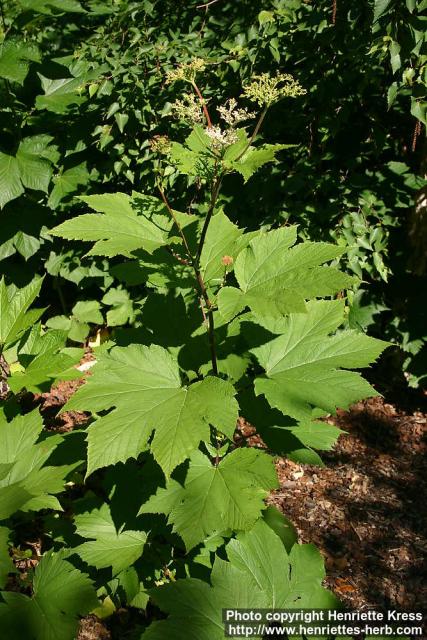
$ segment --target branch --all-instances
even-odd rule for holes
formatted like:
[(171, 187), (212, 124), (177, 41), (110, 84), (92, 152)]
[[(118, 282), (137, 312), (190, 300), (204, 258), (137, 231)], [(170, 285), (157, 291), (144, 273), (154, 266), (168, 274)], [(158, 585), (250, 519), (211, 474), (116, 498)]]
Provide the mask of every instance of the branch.
[(191, 253), (185, 235), (181, 226), (160, 185), (158, 185), (158, 189), (165, 205), (179, 232), (182, 239), (190, 262), (193, 268), (201, 295), (206, 305), (207, 311), (205, 315), (208, 321), (208, 335), (210, 350), (212, 369), (214, 375), (218, 376), (218, 368), (216, 351), (215, 332), (213, 313), (213, 306), (200, 270), (200, 258), (204, 244), (208, 228), (219, 192), (222, 180), (222, 176), (217, 176), (214, 182), (209, 207), (202, 230), (195, 259)]
[(218, 376), (218, 371), (215, 336), (215, 332), (212, 303), (210, 299), (202, 276), (198, 266), (194, 265), (194, 268), (199, 287), (207, 308), (207, 312), (204, 316), (206, 315), (208, 320), (208, 336), (211, 356), (212, 370), (215, 376)]
[(243, 150), (238, 156), (235, 161), (239, 161), (243, 156), (249, 148), (253, 142), (259, 131), (263, 122), (269, 106), (265, 106), (263, 110), (260, 115), (253, 132), (246, 146)]
[(220, 1), (221, 0), (210, 0), (209, 2), (199, 5), (196, 6), (197, 9), (206, 9), (210, 6)]
[(203, 226), (196, 255), (193, 265), (203, 299), (204, 299), (207, 307), (208, 331), (209, 341), (211, 356), (212, 368), (214, 375), (218, 375), (218, 370), (216, 350), (215, 333), (212, 302), (209, 297), (200, 269), (200, 259), (209, 225), (219, 193), (222, 180), (221, 174), (214, 180), (209, 207)]
[(207, 124), (209, 128), (212, 128), (212, 122), (207, 108), (206, 103), (196, 83), (194, 81), (191, 83), (198, 97), (200, 102), (203, 109), (204, 114), (206, 118)]
[(198, 248), (195, 260), (196, 264), (199, 265), (199, 263), (205, 240), (208, 228), (215, 206), (216, 201), (218, 196), (222, 180), (222, 176), (219, 176), (216, 181), (212, 190), (211, 200), (207, 214), (204, 223), (201, 234)]

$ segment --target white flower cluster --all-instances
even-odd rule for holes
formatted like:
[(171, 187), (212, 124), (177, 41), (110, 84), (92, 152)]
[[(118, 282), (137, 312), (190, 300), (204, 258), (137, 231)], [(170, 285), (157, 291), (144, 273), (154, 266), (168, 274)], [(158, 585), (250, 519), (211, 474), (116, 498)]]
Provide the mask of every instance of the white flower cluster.
[(202, 122), (203, 118), (203, 115), (200, 103), (194, 94), (183, 93), (182, 100), (178, 99), (171, 105), (175, 116), (179, 119), (187, 121), (194, 124)]
[(177, 68), (167, 72), (166, 77), (166, 83), (170, 84), (178, 80), (188, 81), (186, 82), (194, 83), (197, 74), (204, 71), (206, 67), (206, 61), (200, 58), (195, 58), (187, 63), (180, 64)]
[(238, 141), (238, 137), (236, 132), (232, 129), (228, 130), (223, 130), (218, 126), (213, 126), (205, 129), (205, 132), (211, 140), (212, 147), (216, 150), (221, 150), (225, 147), (229, 145), (233, 144)]
[(297, 80), (294, 79), (292, 75), (279, 73), (275, 77), (265, 73), (254, 76), (251, 83), (243, 88), (243, 96), (256, 103), (260, 106), (269, 106), (281, 99), (285, 97), (298, 97), (307, 93)]
[(223, 106), (218, 107), (217, 111), (219, 112), (220, 116), (230, 127), (234, 127), (241, 122), (252, 118), (256, 115), (254, 112), (250, 112), (244, 108), (237, 108), (237, 102), (235, 98), (230, 98)]

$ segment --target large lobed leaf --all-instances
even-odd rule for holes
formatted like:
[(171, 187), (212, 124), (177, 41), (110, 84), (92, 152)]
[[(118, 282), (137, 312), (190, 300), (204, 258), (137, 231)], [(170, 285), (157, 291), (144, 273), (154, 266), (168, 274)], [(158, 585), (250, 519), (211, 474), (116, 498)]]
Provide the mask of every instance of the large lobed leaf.
[(55, 158), (54, 151), (49, 145), (52, 139), (50, 136), (41, 135), (32, 137), (24, 138), (20, 143), (15, 157), (0, 152), (0, 208), (4, 207), (8, 202), (20, 196), (26, 188), (38, 191), (47, 192), (52, 174), (51, 161)]
[[(246, 609), (321, 608), (337, 607), (338, 602), (333, 595), (320, 585), (325, 575), (322, 559), (318, 551), (311, 545), (294, 545), (288, 554), (281, 540), (265, 522), (259, 521), (250, 532), (241, 535), (226, 546), (228, 562), (217, 557), (212, 571), (210, 584), (194, 578), (186, 578), (150, 591), (151, 596), (161, 609), (169, 614), (168, 619), (153, 623), (143, 635), (143, 640), (163, 640), (168, 637), (178, 640), (223, 640), (225, 627), (222, 617), (223, 609)], [(251, 637), (261, 637), (255, 634)]]
[(89, 613), (98, 603), (94, 587), (88, 577), (75, 568), (64, 558), (66, 552), (53, 553), (49, 552), (43, 556), (35, 571), (33, 586), (33, 595), (29, 597), (21, 593), (13, 592), (0, 592), (4, 602), (0, 602), (0, 638), (5, 638), (24, 640), (70, 640), (76, 636), (79, 616)]
[(7, 286), (3, 277), (0, 281), (0, 347), (13, 342), (27, 329), (33, 325), (44, 310), (36, 310), (28, 311), (30, 306), (37, 296), (40, 290), (43, 280), (42, 278), (35, 278), (26, 286), (20, 289), (12, 285)]
[(240, 288), (225, 287), (218, 293), (218, 309), (225, 319), (230, 319), (248, 305), (258, 317), (281, 317), (289, 312), (305, 312), (305, 300), (316, 297), (332, 295), (354, 284), (355, 278), (341, 272), (337, 268), (323, 265), (327, 262), (337, 258), (343, 253), (343, 249), (333, 244), (306, 242), (293, 246), (297, 238), (297, 227), (283, 227), (278, 229), (261, 234), (250, 240), (249, 246), (239, 253), (235, 265), (234, 272)]
[(63, 491), (66, 478), (76, 465), (60, 466), (44, 466), (49, 457), (62, 439), (58, 434), (37, 442), (43, 428), (42, 420), (37, 408), (24, 416), (18, 416), (8, 423), (4, 417), (0, 417), (0, 438), (2, 445), (0, 452), (0, 520), (6, 519), (19, 510), (30, 510), (37, 511), (44, 508), (62, 509), (60, 504), (54, 495)]
[(123, 530), (117, 531), (107, 504), (103, 504), (100, 509), (81, 514), (75, 517), (76, 532), (82, 537), (92, 539), (73, 549), (85, 562), (99, 569), (112, 566), (113, 576), (132, 565), (142, 554), (147, 535), (144, 531)]
[(131, 256), (135, 250), (142, 249), (150, 253), (167, 243), (169, 231), (172, 223), (164, 205), (161, 201), (153, 197), (136, 194), (132, 197), (123, 193), (114, 193), (81, 197), (96, 213), (84, 214), (68, 220), (52, 229), (49, 233), (68, 239), (90, 241), (97, 241), (87, 255), (95, 255), (114, 256), (118, 255)]
[(40, 54), (37, 46), (33, 43), (17, 39), (9, 39), (0, 44), (0, 77), (13, 82), (16, 82), (22, 85), (29, 71), (29, 65), (31, 61), (40, 62)]
[(265, 144), (257, 148), (250, 146), (241, 158), (230, 163), (231, 168), (239, 172), (243, 177), (245, 182), (247, 182), (257, 170), (266, 164), (275, 161), (276, 153), (293, 145), (279, 144)]
[[(100, 79), (104, 73), (108, 70), (108, 65), (101, 65), (87, 71), (83, 74), (74, 77), (49, 79), (38, 72), (44, 94), (36, 96), (36, 108), (40, 110), (45, 109), (52, 112), (60, 114), (65, 114), (75, 105), (79, 105), (83, 103), (87, 100), (87, 94), (83, 91), (87, 82)], [(42, 0), (37, 0), (40, 5)]]
[(198, 450), (192, 455), (184, 487), (174, 480), (170, 480), (166, 488), (161, 489), (142, 506), (140, 513), (164, 513), (175, 530), (184, 541), (188, 551), (211, 535), (229, 530), (234, 531), (249, 530), (260, 516), (261, 512), (265, 507), (264, 500), (268, 496), (268, 491), (278, 487), (276, 472), (271, 457), (263, 452), (252, 449), (237, 449), (228, 455), (215, 466)]
[(344, 320), (344, 302), (338, 301), (313, 301), (307, 304), (307, 314), (290, 314), (282, 323), (280, 335), (252, 351), (265, 371), (265, 377), (256, 378), (255, 387), (257, 394), (264, 394), (271, 406), (277, 408), (284, 414), (303, 421), (309, 419), (314, 415), (322, 415), (335, 412), (337, 407), (346, 408), (351, 404), (363, 398), (378, 394), (358, 373), (346, 370), (352, 368), (363, 368), (375, 361), (387, 345), (387, 343), (353, 331), (342, 331), (332, 335)]
[(125, 348), (115, 347), (110, 354), (101, 355), (87, 383), (77, 391), (63, 409), (77, 409), (95, 412), (114, 407), (112, 413), (100, 418), (88, 429), (88, 475), (98, 468), (136, 457), (147, 448), (150, 437), (155, 432), (149, 447), (166, 475), (170, 475), (174, 468), (192, 454), (201, 441), (209, 439), (210, 423), (231, 438), (235, 429), (238, 413), (232, 385), (226, 381), (211, 377), (187, 386), (181, 384), (178, 365), (173, 357), (162, 347), (156, 346), (131, 345)]

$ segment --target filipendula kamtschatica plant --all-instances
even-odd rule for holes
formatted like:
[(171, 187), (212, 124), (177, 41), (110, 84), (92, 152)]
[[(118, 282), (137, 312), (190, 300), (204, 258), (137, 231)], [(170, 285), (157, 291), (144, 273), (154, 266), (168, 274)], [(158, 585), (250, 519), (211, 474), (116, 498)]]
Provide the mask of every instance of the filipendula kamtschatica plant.
[[(143, 640), (223, 639), (222, 608), (321, 608), (337, 606), (336, 598), (321, 585), (325, 573), (320, 555), (312, 545), (298, 544), (291, 524), (274, 508), (265, 503), (270, 491), (278, 487), (274, 456), (286, 456), (301, 462), (322, 464), (317, 450), (330, 449), (341, 431), (319, 419), (377, 392), (354, 369), (366, 367), (378, 357), (387, 344), (343, 327), (346, 315), (345, 290), (355, 285), (357, 280), (331, 265), (344, 251), (332, 243), (298, 242), (295, 225), (247, 232), (231, 221), (218, 202), (224, 178), (237, 171), (245, 182), (287, 145), (256, 144), (257, 135), (269, 107), (281, 99), (299, 97), (305, 90), (289, 75), (258, 75), (243, 90), (240, 103), (234, 98), (218, 108), (215, 120), (196, 82), (206, 63), (198, 59), (169, 73), (167, 80), (190, 88), (172, 105), (175, 115), (193, 126), (183, 145), (158, 135), (151, 143), (158, 156), (158, 197), (136, 192), (94, 195), (81, 198), (92, 211), (62, 223), (50, 232), (65, 239), (94, 242), (87, 254), (126, 258), (112, 267), (115, 275), (129, 285), (145, 287), (146, 295), (136, 327), (121, 333), (99, 353), (91, 374), (63, 409), (92, 412), (93, 420), (87, 428), (87, 483), (103, 489), (74, 508), (72, 537), (53, 539), (62, 566), (82, 561), (104, 605), (146, 608), (149, 599), (165, 614), (143, 631)], [(168, 176), (177, 172), (198, 185), (199, 204), (188, 213), (176, 210), (167, 193)], [(238, 430), (240, 416), (256, 427), (259, 445), (251, 446)], [(5, 618), (10, 622), (19, 608), (12, 599)], [(48, 570), (56, 555), (51, 551), (38, 571)], [(38, 622), (33, 636), (41, 640)]]

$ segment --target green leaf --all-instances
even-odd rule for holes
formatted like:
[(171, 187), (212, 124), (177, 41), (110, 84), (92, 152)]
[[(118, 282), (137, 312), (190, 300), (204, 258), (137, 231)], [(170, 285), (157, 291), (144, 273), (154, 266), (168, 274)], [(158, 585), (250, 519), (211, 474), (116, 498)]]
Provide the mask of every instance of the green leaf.
[(0, 603), (0, 626), (4, 637), (15, 638), (22, 640), (72, 640), (77, 633), (78, 617), (89, 613), (98, 603), (92, 583), (87, 576), (76, 569), (68, 562), (64, 558), (66, 552), (53, 553), (48, 551), (42, 558), (35, 570), (32, 598), (17, 592), (0, 592), (5, 603)]
[(49, 155), (48, 144), (53, 139), (49, 136), (36, 136), (26, 138), (20, 143), (16, 157), (20, 174), (20, 178), (25, 188), (47, 192), (52, 173), (51, 163), (47, 157)]
[(70, 107), (74, 105), (79, 105), (86, 101), (87, 97), (83, 91), (86, 83), (90, 80), (98, 78), (105, 71), (106, 67), (104, 66), (92, 70), (84, 75), (68, 78), (50, 79), (38, 73), (45, 94), (36, 96), (36, 108), (40, 110), (45, 109), (54, 113), (63, 114), (67, 113)]
[(344, 432), (333, 425), (318, 421), (311, 421), (309, 422), (302, 422), (294, 427), (289, 427), (288, 431), (301, 441), (301, 443), (310, 448), (321, 450), (331, 450), (338, 438)]
[(217, 299), (218, 310), (224, 321), (229, 321), (244, 309), (246, 305), (245, 293), (235, 287), (224, 287), (219, 291)]
[(50, 387), (56, 382), (60, 380), (69, 380), (78, 378), (83, 374), (74, 367), (79, 363), (84, 351), (78, 348), (71, 354), (64, 350), (51, 349), (33, 358), (23, 371), (15, 371), (8, 379), (8, 383), (12, 391), (16, 393), (23, 389), (36, 393), (44, 391), (46, 386)]
[(401, 65), (401, 61), (400, 52), (401, 48), (398, 42), (393, 41), (390, 45), (390, 59), (393, 73), (395, 73), (400, 69)]
[(289, 553), (292, 547), (298, 540), (298, 535), (294, 526), (289, 519), (284, 516), (282, 512), (278, 510), (275, 506), (269, 505), (263, 514), (263, 519), (274, 532), (278, 535), (285, 547), (287, 552)]
[(127, 291), (120, 289), (110, 289), (102, 299), (103, 304), (111, 306), (106, 315), (108, 327), (125, 325), (128, 321), (132, 321), (134, 316), (133, 303)]
[(207, 284), (213, 279), (217, 279), (221, 281), (224, 274), (225, 268), (221, 261), (222, 256), (228, 256), (235, 259), (237, 253), (242, 247), (238, 240), (242, 237), (243, 231), (233, 224), (222, 211), (213, 216), (209, 225), (200, 259), (200, 264), (204, 280)]
[(20, 178), (20, 172), (18, 163), (15, 157), (0, 152), (0, 208), (2, 208), (10, 201), (20, 196), (25, 191)]
[(53, 177), (54, 186), (49, 197), (48, 203), (51, 208), (55, 209), (64, 198), (77, 190), (80, 185), (86, 185), (89, 181), (90, 175), (87, 168), (87, 162), (82, 163), (64, 171), (58, 175)]
[(76, 533), (85, 538), (92, 538), (93, 540), (84, 543), (73, 549), (85, 562), (99, 569), (112, 566), (113, 576), (132, 565), (142, 554), (146, 540), (147, 534), (141, 531), (121, 530), (117, 533), (108, 505), (104, 504), (101, 508), (75, 516)]
[(27, 260), (35, 254), (39, 249), (41, 244), (40, 239), (34, 237), (21, 231), (19, 231), (14, 238), (14, 244), (17, 252)]
[(98, 364), (93, 368), (89, 379), (68, 402), (63, 410), (78, 409), (95, 412), (115, 406), (111, 413), (98, 419), (88, 430), (88, 475), (98, 468), (136, 457), (148, 447), (149, 439), (154, 429), (154, 436), (150, 445), (152, 453), (166, 475), (170, 475), (174, 468), (192, 454), (201, 441), (209, 439), (210, 423), (231, 438), (234, 432), (238, 413), (232, 385), (224, 380), (208, 377), (189, 386), (182, 386), (176, 361), (166, 350), (156, 345), (149, 346), (132, 345), (125, 348), (116, 347), (108, 354), (100, 355)]
[(76, 464), (69, 466), (43, 466), (61, 440), (61, 436), (51, 436), (36, 444), (43, 427), (42, 420), (37, 408), (30, 413), (14, 418), (11, 422), (7, 422), (4, 418), (0, 418), (0, 438), (2, 442), (2, 447), (0, 451), (0, 465), (8, 465), (7, 474), (0, 479), (0, 521), (6, 518), (19, 510), (37, 510), (47, 507), (57, 509), (62, 509), (59, 503), (52, 495), (63, 491), (66, 476), (75, 468)]
[(412, 96), (411, 99), (411, 114), (420, 121), (427, 127), (427, 102), (419, 100)]
[(229, 563), (217, 557), (212, 571), (210, 584), (194, 578), (186, 578), (150, 591), (150, 595), (158, 606), (170, 615), (168, 619), (152, 623), (142, 636), (143, 640), (163, 640), (170, 637), (176, 640), (197, 640), (202, 637), (207, 640), (224, 640), (223, 609), (298, 608), (336, 608), (339, 603), (333, 595), (320, 585), (325, 575), (322, 559), (318, 551), (310, 545), (293, 545), (291, 553), (287, 553), (282, 541), (264, 521), (258, 521), (250, 532), (241, 535), (235, 540), (230, 541), (226, 549)]
[(296, 227), (283, 227), (266, 233), (261, 234), (250, 240), (249, 246), (239, 253), (235, 265), (234, 272), (243, 295), (233, 294), (226, 288), (219, 294), (218, 301), (220, 313), (227, 319), (236, 312), (248, 306), (260, 317), (279, 317), (290, 312), (305, 312), (305, 300), (314, 297), (331, 295), (354, 284), (355, 279), (333, 267), (319, 265), (340, 256), (343, 252), (342, 248), (332, 244), (305, 242), (292, 247), (296, 240)]
[(275, 20), (275, 16), (274, 12), (262, 10), (258, 15), (258, 20), (261, 26), (267, 23), (276, 21)]
[(50, 15), (55, 14), (61, 14), (68, 12), (84, 13), (85, 11), (80, 3), (76, 0), (17, 0), (24, 10)]
[(16, 39), (9, 39), (0, 44), (0, 77), (13, 82), (16, 82), (22, 85), (29, 71), (29, 64), (31, 61), (40, 62), (40, 54), (38, 48), (34, 43)]
[(168, 233), (171, 227), (171, 222), (164, 205), (161, 201), (153, 197), (136, 194), (132, 197), (123, 193), (115, 193), (82, 197), (80, 198), (98, 213), (80, 215), (65, 222), (52, 229), (50, 233), (67, 239), (91, 241), (97, 241), (93, 248), (89, 251), (87, 255), (96, 255), (113, 256), (121, 254), (129, 257), (136, 249), (143, 249), (149, 253), (166, 244)]
[(19, 351), (18, 358), (22, 365), (28, 364), (32, 357), (38, 356), (56, 349), (64, 348), (66, 343), (66, 330), (61, 327), (50, 330), (42, 329), (40, 321), (32, 326), (30, 330), (22, 339), (19, 345)]
[(214, 533), (219, 534), (227, 530), (237, 531), (250, 529), (261, 514), (268, 491), (278, 486), (275, 469), (271, 457), (264, 453), (253, 449), (236, 449), (225, 457), (217, 466), (213, 465), (208, 458), (198, 451), (192, 455), (184, 487), (171, 479), (165, 489), (159, 489), (156, 495), (141, 507), (140, 513), (165, 513), (174, 530), (182, 537), (188, 551)]
[(215, 159), (210, 149), (210, 139), (206, 134), (200, 125), (196, 125), (191, 133), (185, 141), (185, 145), (180, 144), (172, 141), (168, 155), (172, 163), (176, 165), (180, 173), (191, 176), (198, 176), (208, 178), (212, 177), (215, 164)]
[(366, 367), (377, 358), (388, 344), (353, 331), (342, 331), (330, 336), (344, 320), (344, 304), (340, 301), (314, 301), (307, 304), (307, 314), (291, 314), (283, 323), (283, 334), (252, 351), (266, 372), (266, 377), (257, 378), (255, 383), (256, 393), (264, 395), (271, 406), (277, 408), (283, 413), (299, 420), (311, 419), (314, 408), (320, 409), (322, 414), (333, 413), (337, 407), (345, 408), (362, 398), (378, 395), (376, 391), (357, 373), (343, 369)]
[(398, 92), (398, 86), (396, 82), (395, 82), (390, 85), (390, 86), (387, 93), (387, 101), (388, 109), (390, 109), (394, 103), (396, 99)]
[(28, 309), (38, 294), (44, 279), (36, 277), (26, 286), (18, 290), (14, 285), (6, 286), (4, 278), (0, 279), (0, 345), (5, 345), (14, 341), (28, 328), (37, 320), (37, 311), (39, 316), (44, 310), (37, 310), (36, 314), (33, 311), (29, 312)]
[(115, 116), (114, 116), (118, 127), (121, 133), (123, 133), (125, 127), (130, 117), (126, 114), (120, 113), (116, 113)]
[(99, 325), (103, 324), (103, 317), (100, 309), (101, 309), (100, 303), (95, 300), (89, 300), (87, 301), (80, 301), (75, 304), (72, 310), (72, 313), (75, 318), (81, 322), (97, 324)]
[(20, 196), (24, 191), (24, 187), (35, 190), (47, 192), (52, 172), (51, 166), (49, 144), (52, 139), (50, 136), (41, 135), (32, 137), (24, 138), (21, 142), (15, 157), (0, 152), (0, 209), (8, 202)]
[(388, 10), (391, 5), (393, 1), (394, 0), (375, 0), (374, 7), (374, 22), (378, 21), (379, 18)]
[(13, 484), (10, 486), (0, 486), (0, 498), (1, 502), (0, 507), (0, 521), (6, 519), (19, 510), (31, 499), (32, 495), (22, 486), (18, 484)]
[(239, 172), (243, 176), (245, 183), (260, 168), (267, 163), (274, 161), (277, 152), (294, 145), (272, 144), (265, 144), (258, 148), (250, 147), (245, 153), (240, 160), (237, 160), (230, 163), (231, 167)]

